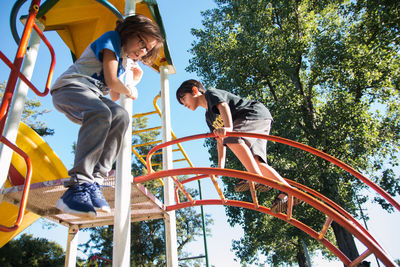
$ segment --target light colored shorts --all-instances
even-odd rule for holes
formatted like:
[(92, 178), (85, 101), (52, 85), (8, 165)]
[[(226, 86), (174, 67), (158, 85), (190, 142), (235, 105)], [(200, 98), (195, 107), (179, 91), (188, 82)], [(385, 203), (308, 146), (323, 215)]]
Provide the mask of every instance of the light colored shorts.
[[(231, 143), (240, 143), (245, 144), (249, 147), (251, 151), (254, 156), (258, 156), (263, 162), (267, 163), (267, 139), (262, 139), (243, 137), (226, 137), (223, 141), (224, 145)], [(270, 131), (271, 127), (272, 120), (268, 119), (269, 120), (235, 120), (233, 123), (233, 131), (246, 132), (265, 134), (268, 135)]]

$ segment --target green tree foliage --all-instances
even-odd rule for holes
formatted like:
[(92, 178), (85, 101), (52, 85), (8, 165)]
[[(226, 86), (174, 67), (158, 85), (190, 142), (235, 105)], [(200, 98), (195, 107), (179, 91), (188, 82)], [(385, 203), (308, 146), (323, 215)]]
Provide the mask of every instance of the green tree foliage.
[[(158, 220), (135, 222), (131, 223), (131, 260), (132, 266), (166, 266), (165, 247), (164, 220)], [(176, 211), (178, 251), (180, 257), (191, 256), (183, 251), (185, 245), (193, 241), (202, 236), (202, 226), (201, 217), (197, 209), (191, 208)], [(105, 258), (112, 258), (113, 241), (113, 226), (90, 228), (91, 237), (89, 241), (81, 246), (84, 252), (90, 255), (98, 254)], [(159, 131), (146, 131), (133, 135), (132, 145), (143, 144), (159, 140)], [(147, 182), (143, 184), (152, 194), (161, 199), (163, 194), (161, 182), (157, 180)], [(147, 174), (147, 169), (137, 157), (134, 157), (132, 165), (132, 174), (136, 176)], [(148, 118), (138, 118), (133, 121), (133, 129), (134, 131), (148, 128)], [(152, 156), (153, 170), (157, 171), (162, 169), (161, 162), (161, 154)], [(146, 155), (155, 144), (139, 146), (135, 148), (140, 155)], [(199, 266), (198, 264), (204, 262), (203, 259), (187, 261), (184, 266)], [(188, 190), (194, 197), (198, 194), (195, 190), (189, 188)], [(212, 223), (212, 221), (207, 214), (206, 218), (206, 226)], [(109, 266), (108, 262), (98, 262), (99, 266)], [(181, 201), (186, 201), (181, 194)]]
[[(398, 155), (400, 134), (399, 91), (400, 68), (399, 49), (400, 2), (396, 1), (335, 1), (215, 0), (217, 8), (203, 12), (203, 29), (192, 29), (192, 34), (196, 37), (191, 50), (192, 56), (188, 71), (195, 72), (206, 86), (214, 86), (264, 103), (272, 112), (274, 119), (271, 134), (297, 141), (321, 150), (343, 161), (366, 175), (393, 196), (400, 194), (400, 182), (394, 175), (399, 163)], [(367, 186), (353, 176), (339, 169), (328, 162), (294, 148), (278, 144), (269, 143), (268, 158), (270, 163), (283, 176), (309, 186), (335, 201), (356, 217), (360, 217), (355, 200), (357, 195), (362, 204), (369, 199), (361, 195)], [(271, 263), (297, 263), (301, 266), (301, 240), (305, 241), (311, 251), (315, 251), (319, 245), (299, 231), (276, 219), (260, 214), (235, 208), (226, 208), (230, 224), (240, 224), (245, 230), (244, 238), (234, 242), (233, 247), (243, 263), (256, 261), (257, 253), (265, 254)], [(317, 230), (321, 229), (326, 216), (304, 205), (295, 208), (295, 216)], [(346, 235), (342, 228), (334, 224), (329, 234), (337, 239), (331, 238), (352, 259), (358, 254), (351, 236)], [(225, 177), (227, 196), (250, 201), (250, 195), (233, 193), (234, 181)], [(232, 155), (228, 154), (227, 168), (243, 169), (241, 165)], [(214, 140), (206, 141), (215, 166), (217, 161)], [(393, 211), (393, 207), (377, 195), (375, 199), (385, 210)], [(271, 194), (262, 194), (259, 202), (270, 205)], [(351, 246), (344, 249), (343, 244)]]
[[(43, 115), (51, 111), (44, 109), (40, 109), (42, 105), (40, 101), (35, 99), (34, 100), (28, 99), (26, 101), (21, 120), (28, 125), (33, 129), (41, 136), (45, 136), (52, 135), (54, 134), (54, 130), (47, 127), (45, 122), (39, 120), (38, 118)], [(2, 100), (2, 98), (6, 85), (4, 81), (0, 86), (0, 100)]]
[(31, 266), (33, 267), (64, 266), (65, 254), (61, 246), (56, 243), (43, 238), (33, 238), (31, 235), (23, 234), (17, 239), (9, 242), (0, 249), (0, 265), (6, 267), (20, 267)]

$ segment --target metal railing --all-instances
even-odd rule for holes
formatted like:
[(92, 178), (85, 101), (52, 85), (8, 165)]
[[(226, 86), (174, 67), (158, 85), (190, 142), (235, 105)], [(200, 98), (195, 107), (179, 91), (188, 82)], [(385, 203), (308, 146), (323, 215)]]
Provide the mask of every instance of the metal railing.
[[(159, 149), (179, 143), (204, 138), (216, 138), (212, 133), (189, 136), (163, 143), (151, 149), (146, 158), (146, 164), (149, 174), (134, 178), (134, 182), (139, 183), (164, 177), (195, 175), (195, 176), (181, 181), (174, 179), (178, 189), (187, 197), (187, 202), (180, 202), (176, 192), (176, 203), (166, 207), (167, 211), (170, 211), (193, 206), (212, 205), (220, 205), (240, 207), (250, 209), (274, 216), (291, 224), (317, 240), (326, 247), (340, 259), (347, 266), (356, 266), (372, 253), (387, 266), (397, 266), (394, 262), (368, 231), (347, 212), (342, 208), (331, 200), (317, 192), (303, 185), (297, 183), (288, 179), (284, 179), (290, 184), (288, 185), (278, 182), (270, 178), (242, 171), (228, 169), (208, 168), (185, 168), (159, 171), (157, 172), (152, 171), (151, 164), (151, 157)], [(379, 194), (400, 211), (400, 205), (385, 191), (366, 177), (346, 164), (335, 158), (321, 151), (306, 145), (287, 139), (275, 136), (243, 132), (228, 132), (226, 136), (241, 137), (246, 137), (264, 139), (284, 144), (309, 152), (330, 162), (350, 173), (372, 188)], [(360, 241), (367, 249), (360, 256), (353, 260), (351, 260), (341, 251), (325, 237), (328, 229), (333, 221), (339, 224)], [(259, 183), (279, 190), (288, 194), (288, 201), (286, 213), (273, 213), (270, 208), (260, 205), (255, 194), (254, 183)], [(252, 198), (253, 202), (249, 202), (227, 199), (223, 194), (216, 181), (217, 176), (225, 176), (249, 181)], [(294, 218), (292, 215), (294, 205), (294, 198), (298, 199), (327, 215), (325, 223), (319, 231), (315, 230)], [(184, 184), (209, 177), (211, 179), (220, 199), (196, 200), (184, 189)]]
[[(5, 145), (21, 156), (26, 161), (27, 169), (25, 176), (25, 180), (23, 193), (21, 199), (18, 215), (15, 223), (11, 226), (0, 225), (0, 231), (9, 232), (17, 230), (22, 222), (26, 207), (32, 175), (32, 164), (28, 155), (7, 139), (4, 135), (4, 130), (8, 114), (14, 94), (15, 86), (19, 77), (37, 96), (44, 96), (48, 94), (50, 85), (54, 70), (55, 62), (55, 54), (53, 49), (49, 42), (45, 37), (42, 32), (36, 24), (35, 21), (40, 5), (40, 0), (32, 0), (28, 16), (13, 64), (0, 50), (0, 57), (11, 70), (7, 85), (5, 90), (0, 108), (0, 141)], [(46, 84), (44, 91), (40, 92), (20, 71), (23, 60), (25, 56), (32, 30), (35, 30), (43, 42), (45, 43), (49, 50), (51, 55), (51, 62)]]

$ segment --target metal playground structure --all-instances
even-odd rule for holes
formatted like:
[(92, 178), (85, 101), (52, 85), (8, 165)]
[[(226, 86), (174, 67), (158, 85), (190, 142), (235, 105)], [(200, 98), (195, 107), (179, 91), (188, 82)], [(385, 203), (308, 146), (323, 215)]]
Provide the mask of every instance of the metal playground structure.
[[(107, 225), (114, 225), (113, 266), (130, 266), (130, 222), (157, 219), (163, 219), (166, 227), (167, 266), (178, 266), (176, 227), (175, 211), (183, 208), (208, 205), (218, 205), (240, 207), (273, 216), (301, 230), (322, 244), (347, 266), (356, 266), (372, 254), (387, 266), (397, 266), (392, 258), (365, 228), (347, 212), (337, 204), (314, 190), (303, 185), (287, 179), (291, 187), (279, 183), (269, 178), (237, 170), (194, 167), (188, 156), (183, 149), (181, 143), (204, 138), (214, 138), (214, 134), (201, 134), (177, 139), (171, 129), (168, 76), (175, 73), (167, 43), (152, 66), (160, 74), (161, 94), (154, 99), (155, 111), (132, 115), (132, 100), (122, 97), (120, 104), (127, 110), (132, 118), (157, 114), (161, 117), (161, 126), (148, 130), (162, 130), (162, 137), (147, 155), (139, 155), (132, 144), (132, 131), (127, 131), (117, 163), (116, 174), (109, 177), (105, 184), (104, 195), (113, 210), (110, 214), (99, 212), (95, 219), (64, 214), (55, 208), (55, 203), (65, 190), (63, 182), (68, 176), (66, 168), (51, 148), (28, 126), (21, 122), (21, 115), (29, 88), (39, 96), (47, 96), (49, 89), (55, 64), (55, 53), (42, 31), (56, 31), (67, 45), (74, 58), (78, 58), (89, 43), (96, 39), (101, 33), (113, 29), (116, 19), (135, 14), (146, 15), (158, 24), (166, 40), (165, 32), (156, 0), (47, 0), (41, 5), (40, 0), (32, 0), (28, 15), (21, 18), (25, 26), (21, 39), (16, 32), (15, 23), (11, 25), (14, 37), (19, 45), (13, 63), (0, 51), (0, 58), (11, 70), (0, 108), (0, 211), (2, 215), (0, 222), (0, 247), (5, 244), (41, 216), (69, 227), (65, 266), (76, 266), (77, 240), (79, 229)], [(243, 136), (265, 139), (306, 151), (324, 159), (348, 172), (373, 189), (400, 212), (400, 205), (385, 191), (366, 177), (343, 162), (323, 152), (303, 144), (275, 136), (241, 132), (231, 132), (227, 136)], [(332, 221), (343, 227), (365, 246), (366, 250), (356, 259), (351, 260), (336, 246), (325, 237)], [(285, 213), (272, 213), (270, 208), (260, 204), (253, 183), (259, 183), (279, 190), (288, 194), (288, 205)], [(46, 85), (43, 91), (38, 90), (30, 81), (34, 68), (38, 47), (42, 40), (50, 51), (51, 61)], [(246, 202), (226, 198), (218, 183), (219, 176), (249, 181), (252, 201)], [(294, 197), (325, 214), (327, 220), (321, 229), (313, 229), (293, 216)], [(188, 183), (198, 182), (210, 178), (219, 197), (215, 199), (195, 199), (185, 188)], [(155, 179), (162, 179), (164, 190), (164, 201), (157, 199), (141, 183)], [(131, 172), (132, 151), (146, 167), (149, 174), (133, 178)], [(173, 169), (173, 152), (180, 152), (190, 167)], [(162, 171), (153, 172), (151, 158), (158, 150), (162, 151)], [(16, 1), (11, 14), (13, 22), (19, 9), (26, 0)], [(185, 196), (185, 201), (181, 201), (178, 196), (179, 192)], [(191, 176), (183, 180), (177, 178), (183, 176)], [(161, 109), (156, 103), (161, 100)], [(175, 144), (178, 148), (172, 149)]]

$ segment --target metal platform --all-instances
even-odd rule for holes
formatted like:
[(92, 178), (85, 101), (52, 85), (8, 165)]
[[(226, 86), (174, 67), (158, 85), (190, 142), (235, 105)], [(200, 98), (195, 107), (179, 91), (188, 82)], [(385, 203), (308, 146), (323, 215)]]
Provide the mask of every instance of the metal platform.
[[(78, 228), (84, 228), (108, 225), (114, 225), (115, 195), (115, 178), (111, 176), (105, 181), (103, 193), (111, 208), (111, 213), (97, 212), (97, 217), (93, 219), (89, 217), (82, 217), (69, 214), (63, 213), (55, 207), (57, 201), (66, 190), (62, 183), (69, 178), (31, 184), (27, 207), (28, 210), (53, 221), (68, 226), (78, 226)], [(131, 198), (131, 221), (133, 222), (163, 218), (168, 219), (168, 214), (165, 210), (163, 203), (159, 200), (144, 187), (140, 184), (136, 184), (132, 183)], [(23, 185), (6, 188), (2, 190), (3, 200), (15, 205), (19, 205), (23, 189)]]

